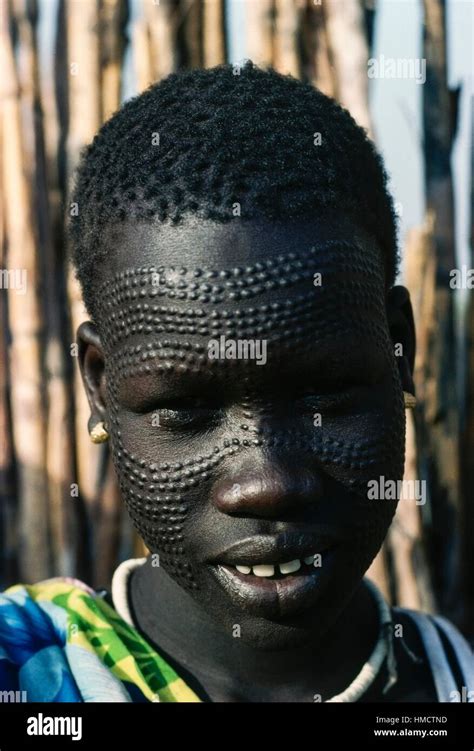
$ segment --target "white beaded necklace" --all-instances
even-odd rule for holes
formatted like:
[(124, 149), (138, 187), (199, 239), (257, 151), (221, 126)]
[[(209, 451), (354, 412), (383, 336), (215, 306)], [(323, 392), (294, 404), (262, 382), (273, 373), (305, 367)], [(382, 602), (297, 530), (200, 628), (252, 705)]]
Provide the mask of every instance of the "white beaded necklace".
[(390, 609), (379, 590), (368, 578), (363, 581), (369, 589), (377, 603), (379, 614), (380, 623), (378, 640), (368, 660), (362, 667), (359, 673), (344, 691), (327, 700), (327, 703), (349, 703), (356, 702), (367, 690), (375, 679), (386, 657), (389, 676), (388, 681), (382, 693), (386, 693), (397, 680), (397, 676), (393, 645), (393, 630), (391, 613)]

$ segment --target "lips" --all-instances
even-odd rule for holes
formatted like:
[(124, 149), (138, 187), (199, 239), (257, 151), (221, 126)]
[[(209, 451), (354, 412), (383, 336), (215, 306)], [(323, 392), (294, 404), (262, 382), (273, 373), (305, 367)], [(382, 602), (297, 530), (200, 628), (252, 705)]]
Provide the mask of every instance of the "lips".
[(299, 613), (310, 608), (316, 603), (334, 566), (335, 554), (340, 541), (328, 536), (313, 537), (308, 535), (284, 536), (277, 537), (264, 536), (248, 538), (230, 547), (208, 562), (211, 573), (226, 592), (235, 605), (256, 616), (272, 619), (279, 619)]
[(308, 533), (291, 533), (287, 532), (280, 535), (260, 535), (246, 538), (228, 547), (214, 553), (207, 558), (208, 563), (221, 563), (233, 566), (251, 566), (265, 564), (279, 564), (297, 559), (302, 560), (306, 557), (322, 552), (340, 542), (340, 536), (327, 533), (315, 535)]

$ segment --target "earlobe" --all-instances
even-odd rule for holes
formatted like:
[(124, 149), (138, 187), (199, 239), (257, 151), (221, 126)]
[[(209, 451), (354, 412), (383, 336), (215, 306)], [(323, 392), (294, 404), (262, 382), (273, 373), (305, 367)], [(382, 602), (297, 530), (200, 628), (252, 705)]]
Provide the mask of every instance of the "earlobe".
[(106, 404), (105, 371), (105, 359), (99, 335), (96, 326), (88, 320), (80, 326), (77, 332), (77, 339), (79, 350), (79, 364), (82, 378), (91, 411), (88, 427), (90, 433), (97, 429), (99, 423), (106, 424)]
[(404, 286), (396, 285), (387, 293), (387, 318), (395, 354), (397, 358), (402, 387), (404, 392), (414, 395), (415, 391), (413, 376), (416, 346), (416, 338), (413, 313), (409, 292)]

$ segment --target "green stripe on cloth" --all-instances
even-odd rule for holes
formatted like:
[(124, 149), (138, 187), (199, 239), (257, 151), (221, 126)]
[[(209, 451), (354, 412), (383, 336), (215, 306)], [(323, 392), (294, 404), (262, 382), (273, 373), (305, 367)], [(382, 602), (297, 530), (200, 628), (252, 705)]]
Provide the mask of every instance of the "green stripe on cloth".
[(126, 623), (108, 603), (80, 581), (56, 578), (33, 585), (17, 585), (6, 591), (11, 593), (24, 589), (35, 602), (50, 602), (67, 613), (66, 643), (93, 652), (110, 671), (122, 682), (135, 685), (149, 701), (156, 701), (171, 702), (201, 702), (197, 696), (176, 673), (173, 669), (146, 641), (136, 629)]

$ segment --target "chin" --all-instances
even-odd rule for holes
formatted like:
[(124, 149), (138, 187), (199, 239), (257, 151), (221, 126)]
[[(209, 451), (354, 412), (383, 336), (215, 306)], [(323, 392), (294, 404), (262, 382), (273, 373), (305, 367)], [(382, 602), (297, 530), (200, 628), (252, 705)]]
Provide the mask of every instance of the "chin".
[(242, 619), (241, 640), (246, 646), (260, 651), (275, 652), (296, 649), (312, 642), (320, 640), (328, 630), (330, 624), (326, 624), (326, 628), (315, 626), (316, 617), (312, 618), (310, 614), (306, 614), (305, 617), (301, 616), (297, 623), (295, 619), (290, 623), (277, 623), (266, 621), (262, 619)]
[(207, 591), (207, 596), (202, 597), (204, 591), (200, 590), (199, 604), (219, 629), (231, 638), (250, 648), (268, 652), (282, 651), (302, 647), (312, 642), (318, 642), (329, 632), (337, 617), (333, 604), (326, 603), (324, 598), (309, 609), (286, 617), (272, 618), (257, 616), (237, 607), (233, 603), (222, 597), (216, 598), (215, 593)]
[(320, 568), (300, 568), (296, 573), (278, 580), (270, 578), (265, 579), (229, 571), (227, 566), (210, 566), (199, 570), (197, 577), (200, 585), (198, 589), (190, 593), (212, 620), (232, 638), (239, 639), (243, 644), (266, 651), (282, 650), (319, 642), (330, 632), (363, 579), (368, 557), (361, 556), (359, 545), (338, 547), (329, 553)]

